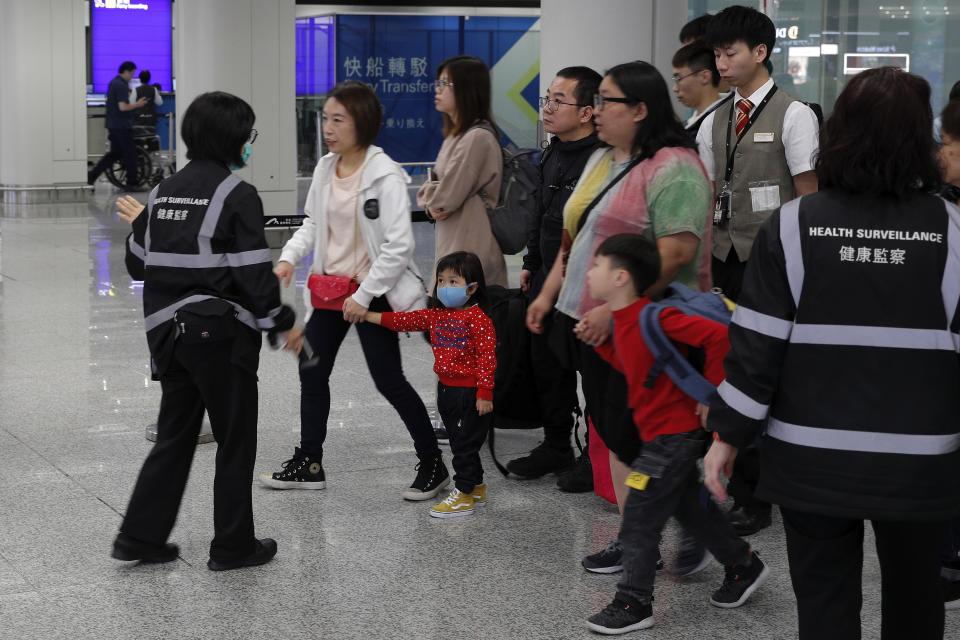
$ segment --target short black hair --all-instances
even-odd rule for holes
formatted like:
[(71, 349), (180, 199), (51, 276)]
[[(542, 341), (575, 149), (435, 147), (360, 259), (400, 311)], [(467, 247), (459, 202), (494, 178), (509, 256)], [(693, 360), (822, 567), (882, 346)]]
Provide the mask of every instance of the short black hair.
[(739, 41), (745, 42), (751, 50), (763, 43), (766, 47), (766, 60), (772, 54), (776, 39), (776, 29), (774, 23), (768, 16), (753, 8), (737, 5), (725, 8), (714, 16), (708, 25), (705, 39), (709, 46), (716, 48), (722, 48)]
[(145, 85), (149, 83), (151, 76), (150, 70), (142, 70), (139, 74), (139, 79), (141, 83)]
[(924, 78), (893, 67), (879, 67), (866, 70), (852, 77), (838, 97), (831, 115), (824, 124), (816, 167), (816, 172), (820, 189), (836, 189), (851, 193), (898, 197), (917, 191), (933, 192), (942, 180), (936, 158), (937, 150), (933, 137), (933, 117), (930, 102), (931, 88)]
[(679, 41), (683, 43), (704, 38), (707, 32), (707, 28), (713, 17), (711, 14), (704, 14), (690, 21), (683, 26), (679, 34)]
[(118, 74), (121, 74), (127, 71), (133, 71), (137, 68), (135, 63), (131, 61), (125, 61), (120, 65), (118, 70)]
[(245, 144), (249, 139), (255, 120), (255, 114), (250, 105), (242, 99), (226, 92), (215, 91), (201, 94), (194, 99), (185, 112), (180, 126), (181, 136), (186, 146), (186, 158), (193, 160), (210, 160), (227, 167), (244, 165), (241, 155)]
[(333, 98), (342, 104), (349, 114), (353, 117), (355, 133), (358, 145), (364, 148), (373, 145), (380, 131), (383, 113), (383, 108), (375, 92), (368, 84), (358, 81), (347, 81), (336, 84), (327, 95), (326, 100)]
[(711, 70), (711, 82), (714, 87), (718, 87), (721, 78), (716, 66), (716, 58), (712, 50), (701, 40), (696, 40), (682, 47), (674, 54), (672, 61), (672, 67), (679, 68), (685, 66), (689, 68), (691, 72), (698, 72), (704, 70)]
[(591, 68), (584, 66), (573, 66), (566, 67), (557, 72), (556, 76), (568, 79), (574, 79), (577, 83), (574, 92), (574, 98), (577, 104), (583, 106), (593, 106), (594, 96), (598, 92), (599, 86), (602, 80), (602, 76), (596, 71)]
[(623, 233), (610, 236), (598, 246), (595, 255), (608, 257), (615, 268), (627, 270), (635, 290), (638, 296), (643, 296), (645, 291), (651, 287), (660, 277), (661, 264), (659, 251), (655, 245), (638, 234)]
[(957, 81), (952, 87), (949, 93), (948, 99), (949, 101), (960, 100), (960, 81)]

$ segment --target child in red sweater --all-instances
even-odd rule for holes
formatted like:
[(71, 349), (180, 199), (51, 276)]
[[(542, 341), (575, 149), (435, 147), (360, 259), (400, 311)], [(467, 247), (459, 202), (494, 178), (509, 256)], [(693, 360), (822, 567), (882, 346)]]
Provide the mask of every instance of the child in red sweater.
[(494, 376), (497, 364), (495, 351), (497, 342), (493, 323), (483, 310), (488, 298), (481, 262), (474, 253), (456, 252), (442, 258), (436, 266), (436, 278), (431, 308), (403, 313), (383, 313), (367, 312), (365, 320), (398, 331), (428, 331), (436, 360), (434, 370), (439, 378), (437, 400), (438, 410), (449, 434), (453, 460), (455, 488), (446, 499), (431, 509), (430, 515), (439, 519), (473, 514), (474, 506), (486, 503), (486, 487), (479, 452), (491, 426), (493, 405)]
[[(666, 521), (673, 516), (725, 566), (725, 581), (709, 600), (717, 607), (728, 608), (739, 607), (766, 578), (769, 572), (747, 543), (738, 536), (717, 509), (703, 509), (698, 459), (704, 455), (709, 439), (703, 427), (708, 409), (685, 394), (664, 373), (655, 379), (652, 390), (644, 385), (655, 358), (644, 341), (638, 322), (639, 312), (651, 301), (643, 293), (660, 278), (660, 260), (657, 248), (639, 235), (623, 234), (610, 237), (599, 246), (586, 280), (592, 297), (608, 302), (613, 312), (612, 338), (595, 350), (627, 378), (628, 402), (643, 444), (626, 484), (632, 488), (626, 501), (619, 539), (623, 546), (624, 573), (613, 601), (602, 611), (588, 619), (587, 627), (602, 634), (618, 634), (653, 626), (652, 603), (660, 537)], [(666, 309), (658, 317), (665, 333), (675, 342), (704, 349), (706, 356), (704, 374), (715, 386), (724, 379), (722, 360), (729, 348), (726, 326), (704, 318), (686, 315), (675, 309)]]

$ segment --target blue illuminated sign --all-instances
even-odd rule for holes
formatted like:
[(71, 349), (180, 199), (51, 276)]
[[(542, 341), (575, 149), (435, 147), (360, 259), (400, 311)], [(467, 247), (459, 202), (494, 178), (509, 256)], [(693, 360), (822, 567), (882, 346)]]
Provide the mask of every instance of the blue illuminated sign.
[(337, 81), (358, 80), (371, 84), (384, 106), (384, 122), (376, 142), (395, 160), (402, 162), (433, 162), (443, 141), (441, 116), (435, 109), (433, 84), (437, 65), (448, 57), (464, 53), (477, 56), (491, 68), (494, 118), (504, 134), (503, 142), (512, 141), (525, 148), (536, 145), (537, 100), (539, 93), (539, 32), (533, 29), (537, 18), (519, 17), (496, 17), (470, 18), (450, 16), (341, 15), (336, 18), (336, 77)]
[(172, 91), (172, 0), (92, 0), (91, 5), (91, 24), (93, 93), (105, 93), (111, 80), (116, 76), (120, 65), (125, 61), (134, 61), (139, 71), (150, 70), (152, 83), (159, 83), (164, 91)]

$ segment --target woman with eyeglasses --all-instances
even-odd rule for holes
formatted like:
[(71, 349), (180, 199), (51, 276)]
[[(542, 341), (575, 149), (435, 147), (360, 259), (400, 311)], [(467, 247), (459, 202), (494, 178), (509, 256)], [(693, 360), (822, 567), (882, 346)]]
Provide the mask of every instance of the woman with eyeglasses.
[[(661, 276), (648, 293), (655, 294), (675, 280), (702, 291), (710, 288), (711, 187), (693, 142), (674, 113), (667, 85), (656, 68), (645, 62), (630, 62), (613, 67), (604, 76), (595, 99), (595, 121), (598, 138), (607, 145), (595, 151), (586, 164), (576, 188), (564, 208), (563, 246), (538, 297), (528, 306), (527, 325), (534, 334), (543, 331), (543, 319), (555, 304), (557, 326), (565, 326), (570, 349), (578, 359), (588, 412), (601, 439), (611, 451), (610, 462), (621, 513), (628, 488), (623, 484), (641, 444), (628, 410), (625, 378), (597, 355), (593, 347), (608, 340), (612, 315), (609, 306), (590, 298), (585, 279), (597, 247), (609, 236), (622, 233), (640, 234), (657, 245), (662, 260)], [(591, 571), (608, 573), (622, 568), (622, 548), (615, 540), (605, 549), (584, 559), (584, 567)]]
[(316, 356), (316, 365), (300, 367), (301, 393), (300, 445), (276, 472), (260, 474), (261, 484), (276, 489), (325, 489), (326, 479), (322, 464), (331, 401), (330, 378), (340, 346), (354, 325), (374, 384), (395, 410), (411, 436), (418, 460), (416, 478), (401, 496), (414, 502), (433, 498), (450, 480), (425, 405), (403, 373), (398, 335), (387, 328), (363, 322), (367, 312), (410, 311), (424, 306), (425, 289), (413, 259), (414, 243), (407, 186), (410, 176), (380, 148), (373, 144), (381, 128), (383, 108), (371, 86), (356, 81), (337, 84), (327, 96), (323, 109), (323, 138), (330, 152), (317, 163), (305, 204), (303, 225), (284, 246), (274, 274), (288, 287), (294, 275), (294, 266), (312, 253), (312, 263), (303, 298), (310, 311), (304, 333)]
[(258, 403), (257, 373), (262, 331), (283, 335), (288, 349), (298, 350), (301, 330), (294, 328), (295, 312), (282, 303), (263, 226), (263, 206), (255, 188), (232, 172), (248, 163), (256, 136), (253, 109), (240, 98), (220, 91), (199, 95), (186, 110), (180, 127), (189, 163), (150, 192), (147, 210), (130, 197), (119, 200), (120, 216), (134, 225), (127, 242), (126, 264), (132, 278), (143, 281), (144, 320), (153, 376), (162, 388), (156, 443), (142, 466), (111, 555), (123, 561), (166, 562), (177, 559), (180, 549), (166, 540), (173, 528), (188, 478), (204, 413), (208, 414), (217, 446), (213, 512), (214, 536), (209, 549), (208, 569), (218, 571), (267, 563), (278, 552), (275, 540), (255, 538), (251, 488), (256, 452)]
[(418, 192), (418, 202), (436, 222), (436, 258), (460, 251), (469, 251), (480, 257), (487, 284), (507, 287), (507, 274), (504, 256), (491, 230), (486, 209), (497, 206), (502, 175), (502, 157), (498, 130), (493, 120), (491, 109), (491, 87), (489, 70), (484, 62), (474, 56), (462, 55), (444, 60), (438, 67), (434, 101), (436, 109), (442, 114), (445, 138), (430, 176)]

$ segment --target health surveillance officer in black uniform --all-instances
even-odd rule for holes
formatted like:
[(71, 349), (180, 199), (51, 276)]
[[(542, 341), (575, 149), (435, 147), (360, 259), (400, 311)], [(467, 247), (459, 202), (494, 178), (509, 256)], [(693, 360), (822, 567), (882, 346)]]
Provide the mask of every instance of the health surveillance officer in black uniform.
[(294, 328), (295, 312), (280, 303), (280, 294), (263, 228), (263, 206), (255, 189), (231, 172), (247, 163), (256, 134), (253, 110), (244, 100), (226, 93), (212, 92), (199, 95), (187, 109), (180, 129), (190, 163), (151, 192), (145, 215), (138, 215), (142, 207), (130, 199), (117, 202), (124, 218), (132, 221), (133, 229), (127, 241), (126, 264), (132, 278), (143, 280), (144, 317), (154, 379), (161, 381), (162, 391), (157, 441), (143, 465), (113, 549), (112, 557), (126, 561), (168, 562), (179, 556), (178, 546), (167, 542), (180, 507), (205, 409), (218, 445), (214, 486), (214, 535), (207, 568), (217, 571), (267, 563), (277, 552), (277, 542), (268, 538), (258, 540), (254, 534), (251, 490), (256, 451), (257, 407), (257, 374), (262, 331), (286, 333), (287, 349), (299, 350), (302, 333)]

